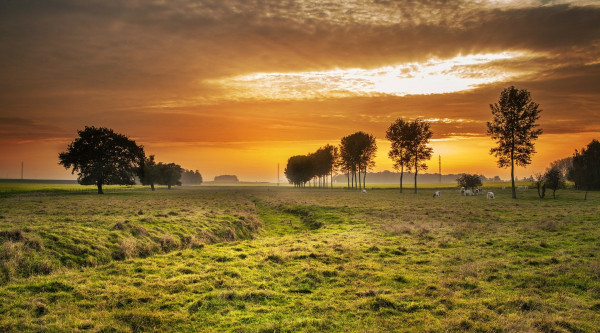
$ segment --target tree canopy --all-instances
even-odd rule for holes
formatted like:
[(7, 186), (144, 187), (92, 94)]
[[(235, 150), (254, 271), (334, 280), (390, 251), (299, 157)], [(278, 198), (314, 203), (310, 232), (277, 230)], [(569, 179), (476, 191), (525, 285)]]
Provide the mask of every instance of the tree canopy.
[(409, 171), (414, 170), (414, 193), (417, 193), (417, 178), (419, 170), (427, 170), (427, 165), (423, 162), (430, 159), (433, 151), (433, 149), (427, 145), (434, 133), (430, 130), (431, 124), (428, 122), (417, 119), (408, 124), (405, 135), (406, 135), (408, 163), (407, 164)]
[(512, 197), (516, 199), (516, 194), (514, 174), (514, 167), (515, 163), (519, 166), (525, 166), (531, 163), (531, 157), (535, 153), (534, 142), (542, 132), (536, 123), (540, 116), (541, 111), (538, 104), (533, 101), (529, 92), (524, 89), (520, 90), (512, 86), (503, 90), (500, 95), (498, 102), (490, 105), (493, 118), (491, 122), (487, 122), (487, 134), (496, 141), (497, 146), (490, 149), (490, 153), (498, 158), (498, 166), (502, 168), (511, 167)]
[(309, 156), (305, 155), (297, 155), (289, 158), (284, 173), (291, 184), (297, 187), (304, 187), (307, 182), (314, 176), (314, 164), (312, 160)]
[(368, 170), (373, 168), (375, 164), (374, 159), (377, 148), (375, 138), (373, 135), (360, 131), (342, 138), (339, 148), (340, 163), (341, 169), (348, 173), (348, 180), (350, 183), (350, 176), (352, 176), (352, 188), (356, 187), (360, 188), (366, 186), (366, 175)]
[(160, 171), (156, 164), (154, 155), (150, 155), (147, 159), (146, 157), (140, 176), (140, 180), (143, 185), (150, 185), (152, 191), (155, 191), (155, 187), (154, 185), (159, 183), (161, 175), (160, 176)]
[(458, 183), (458, 185), (467, 189), (469, 189), (473, 190), (477, 187), (482, 186), (482, 182), (480, 176), (479, 176), (475, 174), (463, 174), (458, 178), (456, 179)]
[(556, 199), (555, 194), (557, 190), (565, 187), (565, 181), (561, 171), (557, 166), (554, 166), (549, 169), (544, 176), (544, 181), (545, 186), (553, 191), (553, 198)]
[(587, 146), (581, 149), (581, 151), (575, 151), (572, 162), (572, 166), (568, 173), (568, 179), (575, 183), (576, 188), (586, 190), (586, 200), (587, 198), (587, 191), (590, 190), (600, 189), (600, 142), (594, 138)]
[(83, 185), (97, 185), (99, 194), (103, 194), (103, 185), (117, 184), (124, 185), (135, 185), (135, 176), (141, 174), (145, 159), (143, 146), (138, 146), (135, 142), (124, 135), (116, 133), (111, 129), (86, 126), (84, 130), (78, 130), (79, 137), (69, 144), (66, 151), (59, 154), (59, 164), (68, 169), (72, 167), (72, 173), (78, 173), (78, 182)]
[(410, 170), (410, 165), (409, 167), (411, 156), (409, 150), (411, 138), (409, 136), (411, 124), (403, 119), (399, 118), (390, 125), (386, 132), (386, 137), (391, 143), (391, 148), (387, 155), (394, 161), (394, 168), (400, 171), (400, 192), (403, 192), (403, 175), (405, 166)]

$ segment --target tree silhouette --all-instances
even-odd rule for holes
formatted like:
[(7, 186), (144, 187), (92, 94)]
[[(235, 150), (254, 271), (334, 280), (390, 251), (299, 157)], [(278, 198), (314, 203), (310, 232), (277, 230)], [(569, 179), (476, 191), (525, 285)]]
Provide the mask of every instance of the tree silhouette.
[(289, 158), (284, 172), (288, 181), (296, 187), (305, 187), (306, 183), (312, 179), (314, 175), (314, 163), (312, 159), (308, 156), (304, 155), (297, 155)]
[(574, 181), (576, 188), (585, 190), (585, 200), (587, 200), (587, 191), (594, 189), (600, 189), (600, 142), (594, 138), (584, 149), (583, 147), (580, 152), (576, 150), (573, 157), (572, 166), (568, 173), (568, 179)]
[(556, 190), (560, 189), (565, 187), (565, 182), (562, 173), (558, 167), (554, 166), (549, 169), (544, 176), (544, 185), (553, 191), (553, 198), (556, 199), (555, 194)]
[(458, 185), (467, 189), (468, 189), (470, 188), (473, 192), (476, 187), (482, 186), (482, 182), (480, 176), (479, 176), (475, 174), (463, 174), (458, 178), (456, 179), (458, 183)]
[(342, 164), (344, 169), (352, 175), (352, 187), (354, 188), (355, 184), (359, 188), (366, 186), (366, 175), (368, 170), (375, 166), (374, 161), (375, 153), (377, 148), (375, 138), (374, 136), (360, 131), (342, 138), (339, 149), (340, 153), (340, 157), (343, 161)]
[(169, 164), (162, 163), (158, 163), (157, 167), (160, 173), (159, 184), (168, 186), (168, 189), (175, 185), (181, 186), (181, 181), (180, 181), (183, 169), (178, 165), (174, 163), (167, 163)]
[(183, 184), (192, 185), (198, 185), (202, 184), (203, 180), (202, 176), (199, 172), (198, 170), (193, 171), (191, 170), (186, 170), (184, 169), (182, 173), (181, 181)]
[(73, 168), (72, 173), (78, 172), (78, 182), (83, 185), (96, 185), (98, 189), (98, 194), (103, 194), (103, 185), (119, 184), (124, 185), (135, 185), (135, 176), (140, 174), (145, 158), (143, 146), (139, 146), (132, 140), (121, 134), (115, 133), (112, 129), (91, 127), (86, 127), (78, 132), (79, 137), (69, 144), (67, 151), (59, 154), (59, 164), (68, 169)]
[(394, 167), (396, 170), (400, 170), (400, 192), (403, 193), (403, 177), (404, 167), (409, 165), (411, 156), (408, 150), (410, 144), (408, 136), (410, 125), (410, 123), (400, 118), (391, 124), (386, 132), (386, 137), (391, 143), (391, 148), (387, 155), (394, 161)]
[(146, 159), (140, 175), (140, 180), (143, 185), (150, 185), (152, 191), (155, 191), (155, 187), (154, 185), (160, 182), (160, 171), (155, 161), (154, 155), (150, 155), (150, 157)]
[(489, 152), (498, 158), (498, 164), (500, 168), (511, 167), (512, 198), (516, 198), (514, 167), (515, 163), (519, 166), (525, 166), (531, 163), (531, 157), (535, 152), (533, 141), (542, 133), (542, 129), (535, 129), (539, 126), (535, 121), (539, 119), (541, 110), (538, 110), (539, 105), (532, 100), (529, 92), (526, 89), (520, 90), (512, 86), (503, 90), (500, 95), (498, 103), (490, 104), (490, 108), (494, 119), (486, 124), (488, 128), (487, 133), (492, 139), (496, 140), (497, 147), (491, 148)]
[(433, 148), (427, 146), (433, 134), (430, 128), (431, 124), (428, 122), (417, 119), (408, 124), (405, 134), (406, 136), (408, 163), (407, 162), (408, 171), (414, 170), (414, 193), (417, 194), (417, 178), (419, 170), (427, 170), (427, 165), (423, 162), (430, 159), (433, 151)]

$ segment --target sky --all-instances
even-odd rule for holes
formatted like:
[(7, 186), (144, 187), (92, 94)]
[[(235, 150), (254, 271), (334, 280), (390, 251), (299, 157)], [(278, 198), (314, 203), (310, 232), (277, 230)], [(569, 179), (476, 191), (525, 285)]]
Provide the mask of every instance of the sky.
[(234, 174), (246, 181), (276, 181), (278, 162), (281, 180), (288, 157), (308, 153), (326, 144), (338, 145), (342, 137), (361, 130), (376, 136), (378, 149), (374, 171), (392, 170), (384, 131), (397, 118), (428, 120), (432, 123), (434, 156), (428, 172), (438, 172), (438, 156), (442, 157), (442, 173), (474, 173), (508, 178), (511, 170), (498, 168), (494, 157), (488, 153), (495, 143), (486, 134), (486, 122), (491, 120), (490, 103), (497, 102), (502, 89), (511, 86), (528, 90), (542, 111), (539, 123), (544, 132), (538, 139), (531, 165), (515, 170), (519, 178), (542, 172), (554, 160), (569, 156), (600, 135), (600, 1), (502, 0), (402, 0), (292, 1), (268, 0), (154, 1), (6, 0), (0, 2), (0, 178), (19, 178), (23, 161), (25, 178), (76, 179), (76, 175), (58, 165), (58, 156), (85, 126), (106, 126), (133, 139), (158, 161), (175, 162), (187, 169), (199, 170), (206, 181), (219, 174)]

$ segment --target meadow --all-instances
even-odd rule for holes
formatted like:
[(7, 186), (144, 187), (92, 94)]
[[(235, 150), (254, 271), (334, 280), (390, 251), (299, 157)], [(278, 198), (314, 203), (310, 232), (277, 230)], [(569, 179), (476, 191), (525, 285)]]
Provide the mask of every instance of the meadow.
[(487, 200), (485, 196), (461, 197), (454, 185), (443, 186), (441, 198), (432, 198), (433, 187), (428, 185), (415, 195), (408, 186), (403, 194), (391, 186), (368, 188), (367, 193), (342, 189), (301, 189), (267, 186), (201, 186), (170, 189), (116, 188), (102, 195), (70, 188), (42, 188), (24, 186), (0, 191), (0, 331), (162, 332), (166, 331), (305, 332), (406, 332), (600, 332), (600, 195), (592, 192), (584, 202), (582, 191), (558, 190), (556, 198), (539, 199), (535, 190), (519, 191), (517, 200), (510, 199), (510, 192), (495, 185), (496, 200)]

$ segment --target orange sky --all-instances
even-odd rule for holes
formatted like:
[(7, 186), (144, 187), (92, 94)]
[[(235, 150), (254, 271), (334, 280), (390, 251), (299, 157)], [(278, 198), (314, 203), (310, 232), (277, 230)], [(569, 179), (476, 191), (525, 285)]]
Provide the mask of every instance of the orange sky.
[(507, 178), (510, 170), (498, 168), (489, 150), (494, 144), (485, 134), (485, 122), (491, 119), (489, 104), (497, 101), (501, 89), (511, 85), (529, 90), (543, 111), (539, 122), (544, 131), (537, 142), (532, 165), (515, 173), (521, 178), (542, 171), (553, 160), (568, 156), (600, 135), (600, 5), (595, 1), (396, 1), (392, 2), (344, 1), (126, 1), (114, 2), (99, 1), (52, 0), (41, 3), (26, 1), (0, 2), (0, 177), (19, 178), (21, 160), (25, 165), (25, 178), (75, 178), (58, 164), (58, 155), (85, 125), (106, 126), (133, 138), (160, 161), (180, 163), (184, 168), (199, 170), (208, 181), (218, 174), (235, 174), (244, 181), (275, 181), (278, 162), (282, 171), (289, 156), (308, 153), (325, 144), (338, 144), (341, 137), (362, 129), (379, 139), (375, 171), (391, 170), (391, 161), (387, 159), (386, 127), (397, 117), (426, 119), (433, 122), (435, 157), (430, 172), (437, 172), (437, 155), (442, 155), (443, 173), (479, 173)]

